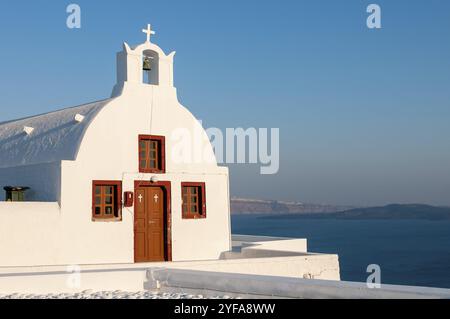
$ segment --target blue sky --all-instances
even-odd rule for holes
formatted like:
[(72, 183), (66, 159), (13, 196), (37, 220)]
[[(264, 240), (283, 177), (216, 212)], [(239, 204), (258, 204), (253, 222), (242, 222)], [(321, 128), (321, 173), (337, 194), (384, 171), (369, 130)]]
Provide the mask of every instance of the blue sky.
[[(66, 6), (71, 2), (46, 0), (30, 2), (4, 1), (0, 15), (0, 35), (2, 42), (0, 53), (0, 121), (58, 109), (108, 97), (115, 82), (115, 55), (124, 40), (133, 45), (146, 39), (140, 31), (148, 22), (158, 31), (153, 40), (166, 51), (176, 50), (175, 81), (181, 101), (208, 127), (279, 127), (281, 136), (281, 163), (279, 175), (260, 176), (258, 166), (231, 166), (232, 194), (236, 196), (338, 204), (373, 205), (392, 203), (426, 203), (450, 206), (450, 2), (442, 0), (392, 1), (318, 0), (244, 1), (74, 1), (82, 7), (82, 29), (73, 31), (66, 27)], [(375, 2), (382, 7), (382, 30), (369, 30), (366, 26), (366, 6)]]

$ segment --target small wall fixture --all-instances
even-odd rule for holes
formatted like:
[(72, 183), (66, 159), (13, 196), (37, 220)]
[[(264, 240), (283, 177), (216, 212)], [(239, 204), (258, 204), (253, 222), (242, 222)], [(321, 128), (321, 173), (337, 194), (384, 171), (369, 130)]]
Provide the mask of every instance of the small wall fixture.
[(150, 180), (150, 182), (155, 183), (157, 183), (159, 180), (157, 176), (152, 176)]
[(133, 206), (134, 198), (134, 193), (132, 192), (125, 192), (124, 195), (124, 207), (131, 207)]
[(27, 135), (31, 135), (34, 130), (34, 128), (32, 127), (25, 126), (23, 130)]
[(74, 119), (76, 119), (74, 120), (78, 123), (84, 122), (83, 121), (85, 118), (86, 117), (80, 114), (76, 114)]

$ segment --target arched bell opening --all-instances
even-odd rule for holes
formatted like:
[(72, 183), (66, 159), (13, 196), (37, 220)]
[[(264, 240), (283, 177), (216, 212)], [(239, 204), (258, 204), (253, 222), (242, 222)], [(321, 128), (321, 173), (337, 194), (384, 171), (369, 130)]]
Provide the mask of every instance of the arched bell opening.
[(149, 50), (147, 50), (143, 52), (142, 64), (143, 76), (143, 84), (159, 85), (159, 56), (157, 52)]

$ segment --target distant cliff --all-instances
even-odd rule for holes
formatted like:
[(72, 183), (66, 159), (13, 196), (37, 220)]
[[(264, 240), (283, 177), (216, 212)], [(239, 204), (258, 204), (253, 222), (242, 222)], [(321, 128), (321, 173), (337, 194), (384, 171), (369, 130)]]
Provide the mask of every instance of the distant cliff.
[(450, 207), (439, 207), (421, 204), (394, 204), (381, 207), (361, 208), (347, 210), (339, 213), (333, 214), (339, 216), (339, 218), (356, 219), (420, 219), (437, 220), (450, 219)]
[(298, 202), (275, 201), (267, 200), (244, 199), (240, 198), (231, 198), (231, 210), (232, 214), (299, 214), (331, 213), (356, 208), (353, 206), (341, 206), (322, 204), (310, 204)]
[(328, 219), (332, 218), (337, 219), (353, 219), (355, 220), (370, 219), (386, 220), (391, 219), (403, 219), (401, 220), (410, 219), (435, 220), (450, 220), (450, 207), (438, 207), (421, 204), (394, 204), (381, 207), (358, 208), (346, 210), (340, 212), (312, 214), (282, 214), (273, 218), (281, 218), (292, 219), (299, 218)]

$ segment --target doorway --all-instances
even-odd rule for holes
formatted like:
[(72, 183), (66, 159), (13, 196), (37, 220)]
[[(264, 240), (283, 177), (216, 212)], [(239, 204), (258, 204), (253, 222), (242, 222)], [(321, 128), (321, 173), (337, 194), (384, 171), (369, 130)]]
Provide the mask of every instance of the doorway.
[(141, 182), (136, 182), (135, 189), (134, 226), (134, 257), (136, 263), (143, 262), (158, 262), (171, 260), (171, 244), (170, 221), (170, 182), (168, 187), (166, 183), (153, 183), (146, 185)]

